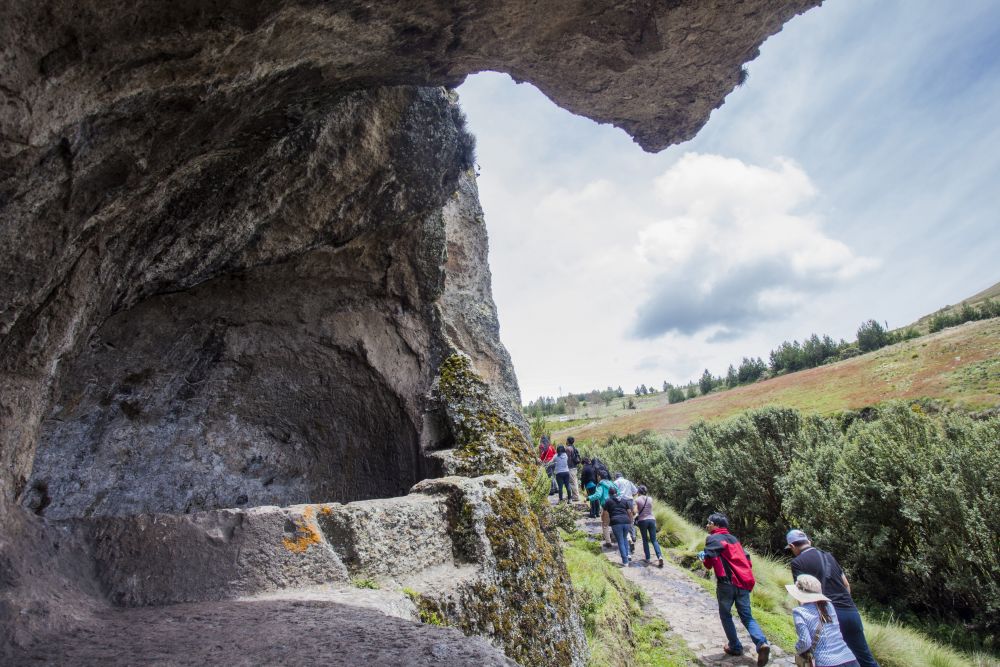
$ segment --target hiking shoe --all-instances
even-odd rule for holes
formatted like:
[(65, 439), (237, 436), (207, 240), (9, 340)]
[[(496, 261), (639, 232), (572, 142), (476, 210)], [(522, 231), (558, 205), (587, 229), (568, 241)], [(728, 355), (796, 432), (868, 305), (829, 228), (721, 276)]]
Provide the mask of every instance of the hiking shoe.
[(661, 568), (661, 570), (664, 566), (664, 562), (663, 558), (659, 558), (658, 563), (658, 568)]
[(727, 643), (723, 648), (724, 653), (731, 656), (742, 656), (744, 653), (743, 649), (737, 650), (731, 648)]
[(769, 659), (770, 648), (768, 644), (763, 644), (757, 648), (757, 667), (764, 667), (768, 663)]

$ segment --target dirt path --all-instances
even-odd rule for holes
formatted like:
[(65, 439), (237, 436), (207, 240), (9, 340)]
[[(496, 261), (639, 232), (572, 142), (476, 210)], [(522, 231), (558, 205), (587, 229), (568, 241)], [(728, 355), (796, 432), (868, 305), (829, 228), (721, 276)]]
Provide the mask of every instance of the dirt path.
[[(747, 651), (746, 655), (739, 657), (726, 656), (721, 649), (726, 641), (721, 625), (716, 600), (678, 567), (666, 560), (663, 569), (645, 566), (640, 539), (638, 544), (639, 560), (623, 570), (624, 575), (643, 589), (649, 596), (653, 607), (698, 657), (702, 666), (756, 666), (756, 656), (752, 642), (737, 618), (736, 623), (740, 638)], [(772, 643), (770, 664), (782, 667), (794, 667), (794, 659)], [(601, 528), (599, 519), (590, 519), (585, 516), (576, 522), (581, 530), (600, 539)], [(621, 563), (617, 548), (603, 548), (606, 557), (613, 562)]]

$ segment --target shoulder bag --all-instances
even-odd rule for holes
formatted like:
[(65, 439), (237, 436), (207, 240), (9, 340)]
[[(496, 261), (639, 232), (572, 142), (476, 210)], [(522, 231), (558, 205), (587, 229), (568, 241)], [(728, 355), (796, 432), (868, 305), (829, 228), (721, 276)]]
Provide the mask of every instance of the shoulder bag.
[(815, 667), (814, 651), (822, 631), (824, 623), (820, 618), (818, 625), (813, 637), (813, 642), (809, 649), (804, 653), (795, 655), (795, 663), (796, 667)]
[(637, 510), (633, 523), (638, 526), (639, 519), (639, 515), (644, 511), (647, 506), (649, 501), (647, 496), (641, 510)]

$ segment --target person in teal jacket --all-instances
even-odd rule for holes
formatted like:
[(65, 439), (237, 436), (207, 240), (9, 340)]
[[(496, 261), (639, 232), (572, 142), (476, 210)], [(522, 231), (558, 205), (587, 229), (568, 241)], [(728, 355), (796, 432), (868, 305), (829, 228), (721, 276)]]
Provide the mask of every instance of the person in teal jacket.
[[(597, 501), (602, 508), (609, 497), (609, 489), (614, 488), (618, 493), (618, 490), (614, 483), (601, 471), (598, 475), (598, 483), (595, 492), (587, 497), (591, 501)], [(605, 545), (612, 546), (611, 539), (610, 517), (607, 511), (602, 509), (601, 519), (602, 521), (602, 534)]]

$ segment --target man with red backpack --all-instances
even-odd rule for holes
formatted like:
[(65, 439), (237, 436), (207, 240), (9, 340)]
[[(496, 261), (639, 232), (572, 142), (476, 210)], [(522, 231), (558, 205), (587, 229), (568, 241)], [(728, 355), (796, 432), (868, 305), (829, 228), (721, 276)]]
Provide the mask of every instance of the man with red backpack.
[(766, 665), (769, 659), (770, 649), (767, 639), (751, 613), (751, 592), (755, 584), (750, 557), (736, 537), (728, 532), (728, 518), (719, 512), (708, 517), (706, 528), (709, 533), (704, 550), (697, 555), (706, 568), (714, 571), (717, 581), (717, 597), (720, 617), (728, 643), (723, 649), (727, 655), (741, 656), (744, 652), (732, 616), (732, 608), (735, 604), (740, 619), (756, 646), (758, 667)]

